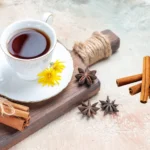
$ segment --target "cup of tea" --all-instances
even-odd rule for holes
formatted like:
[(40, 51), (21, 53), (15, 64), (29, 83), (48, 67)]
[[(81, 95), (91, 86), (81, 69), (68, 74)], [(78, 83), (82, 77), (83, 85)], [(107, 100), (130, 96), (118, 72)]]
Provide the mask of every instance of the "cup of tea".
[(33, 80), (37, 79), (37, 74), (47, 67), (48, 67), (51, 61), (53, 52), (57, 42), (56, 34), (53, 28), (48, 24), (45, 22), (49, 19), (48, 18), (52, 19), (52, 14), (50, 13), (46, 13), (43, 17), (44, 21), (36, 20), (32, 19), (28, 19), (15, 22), (8, 26), (3, 32), (0, 38), (0, 46), (6, 57), (7, 61), (9, 64), (17, 74), (17, 75), (23, 79), (28, 80)]

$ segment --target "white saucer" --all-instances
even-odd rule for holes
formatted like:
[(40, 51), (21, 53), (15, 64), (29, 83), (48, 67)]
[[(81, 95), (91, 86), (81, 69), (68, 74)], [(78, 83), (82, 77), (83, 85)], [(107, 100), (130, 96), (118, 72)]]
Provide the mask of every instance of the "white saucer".
[(62, 79), (60, 82), (60, 84), (53, 87), (47, 86), (43, 86), (36, 81), (38, 80), (31, 81), (27, 81), (20, 78), (17, 75), (6, 62), (5, 57), (2, 51), (0, 51), (0, 94), (9, 98), (16, 101), (23, 102), (27, 102), (25, 103), (32, 102), (36, 102), (43, 101), (52, 97), (56, 95), (66, 88), (72, 77), (73, 71), (74, 70), (73, 65), (73, 61), (71, 56), (64, 46), (59, 43), (57, 43), (57, 44), (54, 51), (52, 61), (59, 60), (64, 62), (66, 67), (65, 68), (61, 74)]

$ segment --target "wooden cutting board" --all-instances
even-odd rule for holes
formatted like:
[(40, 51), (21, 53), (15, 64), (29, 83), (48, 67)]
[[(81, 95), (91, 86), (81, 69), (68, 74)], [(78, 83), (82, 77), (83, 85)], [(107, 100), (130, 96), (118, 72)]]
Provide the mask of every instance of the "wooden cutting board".
[[(77, 72), (78, 67), (84, 68), (86, 67), (79, 57), (71, 51), (72, 58), (73, 56), (74, 66), (74, 71), (72, 79), (67, 88), (64, 90), (58, 95), (44, 102), (34, 103), (27, 104), (30, 108), (31, 115), (31, 119), (30, 126), (28, 127), (22, 132), (17, 131), (9, 127), (0, 124), (0, 150), (6, 150), (21, 141), (27, 137), (40, 129), (52, 121), (56, 119), (70, 110), (81, 103), (82, 101), (86, 100), (95, 95), (99, 92), (100, 88), (100, 81), (97, 79), (94, 83), (89, 89), (85, 86), (81, 86), (79, 87), (74, 76), (78, 71)], [(108, 30), (107, 31), (103, 31), (104, 34), (108, 34), (111, 44), (113, 52), (115, 52), (118, 48), (120, 43), (119, 39), (115, 34)]]

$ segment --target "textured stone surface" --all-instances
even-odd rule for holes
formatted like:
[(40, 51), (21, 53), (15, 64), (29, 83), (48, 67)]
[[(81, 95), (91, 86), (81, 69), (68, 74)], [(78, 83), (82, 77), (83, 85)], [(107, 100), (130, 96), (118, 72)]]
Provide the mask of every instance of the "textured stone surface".
[(116, 99), (119, 104), (120, 113), (117, 117), (109, 116), (103, 117), (103, 113), (99, 111), (97, 116), (93, 119), (87, 120), (80, 115), (78, 109), (76, 108), (60, 118), (56, 120), (22, 142), (10, 149), (13, 150), (81, 150), (107, 150), (111, 149), (113, 150), (117, 149), (122, 150), (146, 150), (150, 149), (150, 102), (143, 106), (139, 101), (139, 94), (135, 96), (130, 96), (128, 93), (128, 86), (118, 88), (115, 83), (116, 78), (128, 75), (139, 73), (142, 71), (142, 58), (146, 55), (150, 55), (150, 49), (149, 51), (150, 44), (149, 40), (150, 34), (150, 4), (149, 0), (104, 0), (106, 1), (98, 0), (18, 0), (0, 0), (0, 29), (2, 30), (9, 24), (19, 19), (30, 18), (40, 19), (44, 11), (51, 11), (55, 14), (53, 25), (56, 31), (58, 39), (71, 51), (74, 41), (80, 40), (84, 40), (90, 36), (93, 31), (98, 30), (100, 31), (109, 28), (121, 38), (121, 46), (119, 52), (115, 54), (110, 58), (95, 65), (91, 68), (97, 69), (97, 76), (101, 79), (102, 85), (100, 93), (92, 99), (93, 103), (101, 99), (105, 99), (108, 94), (111, 99)]

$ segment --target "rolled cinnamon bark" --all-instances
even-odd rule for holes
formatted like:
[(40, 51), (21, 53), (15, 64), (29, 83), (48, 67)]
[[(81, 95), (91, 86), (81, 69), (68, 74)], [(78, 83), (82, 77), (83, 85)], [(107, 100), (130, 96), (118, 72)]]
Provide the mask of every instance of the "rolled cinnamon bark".
[(11, 102), (12, 106), (17, 109), (24, 111), (29, 111), (29, 107), (19, 104), (18, 104)]
[(139, 74), (135, 75), (122, 78), (116, 80), (116, 82), (119, 88), (120, 85), (121, 86), (129, 84), (135, 82), (142, 80), (142, 74)]
[[(30, 118), (29, 113), (29, 107), (18, 104), (11, 102), (5, 98), (1, 97), (0, 98), (1, 105), (0, 114), (0, 123), (4, 124), (20, 131), (24, 130), (25, 127), (29, 125)], [(12, 115), (12, 108), (14, 109), (14, 113)]]
[(142, 79), (142, 83), (141, 94), (140, 99), (141, 103), (147, 103), (148, 95), (149, 97), (149, 92), (150, 78), (150, 57), (148, 56), (147, 56), (143, 58), (143, 68)]
[[(29, 112), (24, 111), (16, 109), (15, 110), (15, 111), (13, 115), (12, 116), (23, 118), (23, 119), (28, 120), (29, 116)], [(4, 110), (8, 113), (11, 113), (11, 109), (7, 106), (3, 105)], [(1, 113), (1, 109), (0, 111)]]
[(4, 124), (15, 129), (20, 130), (18, 131), (23, 131), (26, 125), (26, 121), (23, 119), (15, 117), (7, 116), (1, 116), (0, 114), (0, 123)]
[(7, 105), (8, 101), (14, 108), (24, 111), (29, 111), (29, 107), (19, 104), (14, 103), (3, 97), (0, 97), (0, 100), (3, 100), (3, 103)]
[(31, 117), (30, 117), (26, 120), (25, 125), (25, 127), (29, 126), (30, 121)]
[(129, 93), (132, 95), (134, 95), (142, 91), (141, 90), (142, 83), (140, 83), (138, 84), (133, 86), (129, 88)]

